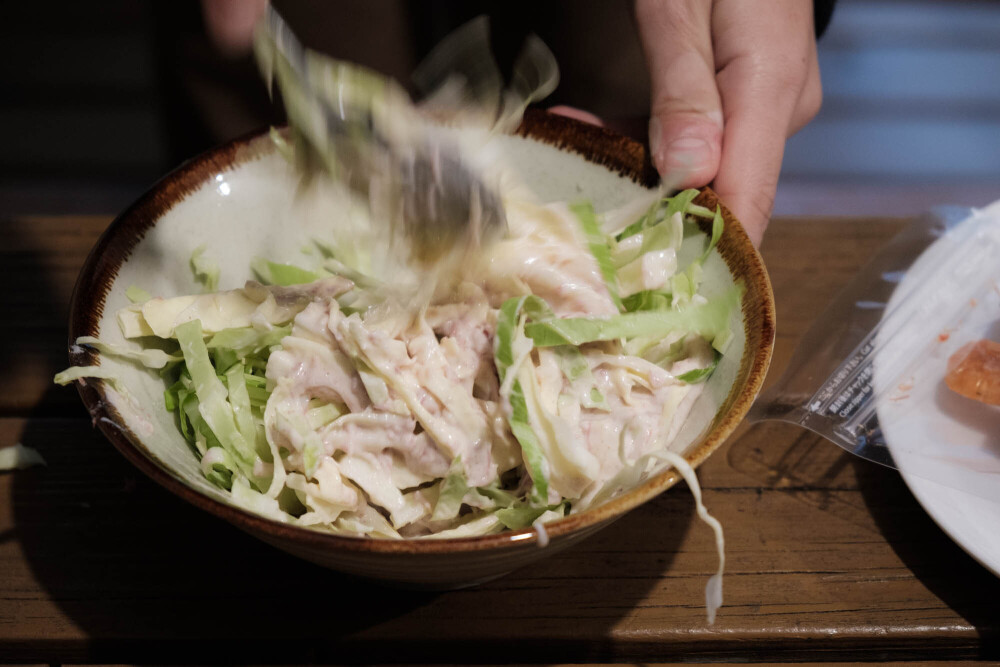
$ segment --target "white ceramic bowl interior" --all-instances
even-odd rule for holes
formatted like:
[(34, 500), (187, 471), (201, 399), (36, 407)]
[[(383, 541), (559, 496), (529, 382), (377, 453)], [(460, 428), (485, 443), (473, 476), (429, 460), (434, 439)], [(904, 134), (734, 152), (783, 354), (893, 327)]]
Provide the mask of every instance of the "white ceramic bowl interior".
[[(121, 267), (107, 296), (97, 336), (109, 342), (124, 344), (114, 313), (129, 304), (124, 292), (131, 286), (139, 286), (155, 296), (166, 297), (199, 292), (188, 263), (195, 248), (206, 245), (205, 256), (217, 262), (221, 270), (220, 289), (238, 288), (251, 277), (250, 263), (256, 256), (307, 266), (311, 258), (301, 250), (313, 239), (329, 238), (331, 227), (351, 215), (362, 215), (346, 193), (330, 189), (302, 197), (298, 175), (282, 157), (267, 148), (266, 136), (254, 140), (257, 156), (218, 173), (166, 211), (139, 242)], [(614, 209), (645, 193), (644, 187), (571, 151), (519, 136), (495, 138), (495, 149), (521, 182), (542, 202), (590, 200), (599, 212)], [(113, 369), (128, 393), (121, 397), (108, 387), (107, 396), (131, 431), (139, 436), (151, 459), (172, 477), (203, 494), (231, 505), (229, 495), (206, 480), (193, 453), (179, 432), (173, 415), (163, 408), (163, 383), (155, 374), (109, 356), (101, 356), (100, 365)], [(716, 372), (712, 375), (672, 448), (683, 455), (704, 434), (733, 386), (747, 339), (737, 311), (732, 324), (735, 336)], [(716, 251), (704, 265), (704, 289), (707, 294), (722, 291), (734, 285), (729, 268)]]

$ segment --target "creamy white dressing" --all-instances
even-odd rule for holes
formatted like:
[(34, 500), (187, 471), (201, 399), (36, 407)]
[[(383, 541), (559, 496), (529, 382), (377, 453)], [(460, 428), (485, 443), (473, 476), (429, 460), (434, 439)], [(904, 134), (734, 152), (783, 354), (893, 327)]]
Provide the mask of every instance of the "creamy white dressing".
[[(705, 385), (686, 383), (710, 374), (716, 360), (709, 342), (685, 331), (684, 321), (707, 338), (723, 336), (720, 310), (681, 311), (683, 306), (709, 303), (697, 290), (703, 256), (678, 273), (678, 256), (685, 235), (685, 213), (704, 216), (705, 208), (686, 208), (696, 192), (689, 190), (667, 202), (657, 190), (598, 220), (588, 205), (536, 204), (509, 173), (490, 176), (504, 185), (507, 234), (484, 247), (477, 245), (482, 226), (479, 189), (471, 192), (469, 245), (449, 247), (432, 266), (417, 266), (398, 232), (400, 194), (389, 169), (374, 173), (366, 206), (352, 204), (332, 229), (333, 245), (316, 244), (325, 255), (319, 281), (284, 287), (248, 282), (241, 290), (150, 300), (118, 311), (124, 337), (181, 338), (182, 358), (88, 342), (153, 369), (183, 361), (186, 365), (166, 401), (178, 405), (183, 431), (200, 456), (204, 475), (230, 489), (234, 502), (266, 516), (337, 533), (384, 538), (477, 536), (510, 528), (533, 528), (539, 548), (550, 544), (546, 523), (605, 501), (640, 483), (660, 459), (673, 465), (690, 484), (699, 516), (714, 529), (720, 565), (705, 591), (710, 624), (722, 600), (723, 536), (719, 523), (705, 511), (694, 472), (681, 456), (668, 450)], [(407, 146), (407, 123), (396, 123), (377, 106), (370, 110), (393, 142)], [(224, 340), (258, 338), (248, 360), (243, 343), (217, 346), (192, 334), (197, 319), (204, 337), (226, 331)], [(292, 124), (300, 139), (326, 139), (325, 130), (307, 113)], [(465, 159), (497, 168), (486, 131)], [(66, 383), (84, 377), (114, 378), (102, 367), (70, 369), (55, 378)], [(523, 95), (506, 96), (500, 127), (519, 118)], [(328, 81), (349, 81), (348, 91), (367, 99), (372, 92), (338, 67)], [(556, 346), (559, 341), (599, 340), (633, 330), (645, 332), (626, 339)], [(550, 86), (555, 72), (536, 57), (528, 61)], [(201, 422), (184, 411), (193, 385)], [(291, 334), (261, 336), (291, 322)], [(722, 214), (715, 212), (712, 238), (718, 240)], [(610, 236), (635, 222), (624, 241)], [(431, 161), (435, 179), (442, 163)]]
[[(687, 342), (681, 359), (665, 367), (625, 352), (619, 342), (584, 345), (576, 357), (561, 357), (556, 348), (536, 348), (519, 329), (511, 343), (514, 358), (502, 385), (494, 365), (497, 307), (512, 288), (541, 296), (558, 316), (617, 314), (607, 287), (571, 213), (564, 205), (543, 207), (521, 202), (509, 207), (511, 237), (490, 247), (488, 258), (453, 293), (455, 302), (439, 298), (418, 312), (385, 305), (345, 316), (334, 300), (320, 300), (305, 307), (295, 318), (291, 334), (269, 358), (266, 375), (275, 385), (266, 433), (273, 444), (290, 450), (282, 462), (291, 473), (305, 475), (296, 485), (313, 514), (339, 515), (357, 509), (360, 489), (368, 503), (385, 513), (394, 529), (419, 535), (453, 461), (458, 461), (469, 489), (497, 483), (499, 475), (522, 464), (522, 452), (507, 423), (515, 381), (531, 406), (529, 420), (540, 446), (551, 503), (590, 497), (637, 462), (675, 436), (702, 387), (677, 381), (676, 376), (711, 363), (712, 350), (705, 341)], [(676, 269), (676, 252), (671, 248), (635, 256), (639, 289), (661, 287)], [(304, 433), (310, 405), (319, 399), (347, 407), (347, 413)], [(429, 484), (429, 494), (411, 491)]]
[[(681, 330), (657, 339), (610, 340), (575, 346), (537, 347), (525, 331), (529, 310), (502, 315), (500, 308), (508, 299), (534, 295), (558, 318), (605, 318), (621, 314), (619, 297), (666, 287), (677, 272), (678, 237), (670, 247), (656, 248), (657, 234), (643, 231), (610, 248), (602, 260), (593, 249), (593, 226), (564, 204), (540, 205), (514, 198), (507, 202), (509, 235), (460, 262), (428, 272), (422, 285), (410, 267), (389, 267), (344, 296), (351, 283), (339, 277), (287, 288), (248, 283), (244, 289), (217, 294), (148, 301), (119, 313), (125, 335), (168, 334), (182, 322), (203, 317), (205, 333), (241, 326), (264, 332), (291, 320), (290, 332), (267, 356), (265, 376), (270, 395), (263, 410), (263, 432), (271, 455), (252, 463), (256, 492), (236, 473), (233, 493), (265, 513), (335, 532), (385, 537), (461, 536), (501, 530), (509, 520), (499, 510), (528, 511), (523, 526), (534, 526), (539, 547), (549, 543), (544, 524), (563, 515), (569, 505), (578, 511), (634, 485), (676, 436), (704, 386), (684, 382), (678, 377), (714, 364), (714, 352), (708, 342)], [(200, 433), (194, 437), (206, 475), (231, 464), (222, 448), (210, 449)], [(141, 363), (162, 366), (171, 359), (146, 354)], [(667, 234), (683, 233), (681, 217), (673, 216)], [(195, 388), (201, 393), (226, 393), (222, 384)], [(361, 253), (371, 239), (358, 237), (350, 252)], [(518, 396), (520, 435), (514, 427), (514, 394)], [(374, 259), (354, 270), (364, 273), (382, 265)], [(497, 369), (501, 344), (505, 346), (504, 372)]]

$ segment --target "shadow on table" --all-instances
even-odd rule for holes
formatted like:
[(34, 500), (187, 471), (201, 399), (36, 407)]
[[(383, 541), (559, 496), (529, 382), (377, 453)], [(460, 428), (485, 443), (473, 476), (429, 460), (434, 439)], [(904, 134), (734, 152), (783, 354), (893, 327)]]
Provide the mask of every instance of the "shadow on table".
[(912, 495), (897, 471), (856, 459), (853, 463), (862, 496), (881, 532), (899, 557), (920, 581), (934, 594), (976, 628), (980, 635), (983, 649), (981, 658), (997, 658), (1000, 654), (1000, 617), (997, 612), (1000, 598), (1000, 580), (966, 553), (937, 526)]
[[(40, 625), (38, 643), (0, 650), (5, 659), (188, 662), (388, 661), (395, 662), (514, 660), (530, 655), (593, 657), (611, 628), (634, 609), (669, 567), (694, 513), (688, 493), (670, 493), (639, 509), (581, 545), (497, 581), (474, 588), (443, 593), (396, 590), (329, 571), (280, 552), (170, 495), (133, 469), (91, 425), (81, 405), (77, 419), (29, 419), (21, 442), (41, 451), (49, 467), (18, 472), (12, 489), (15, 534), (36, 581), (65, 617), (90, 639), (83, 642), (49, 642), (49, 631)], [(543, 624), (570, 638), (563, 647), (518, 639), (539, 636)]]
[[(77, 661), (130, 662), (276, 662), (309, 661), (454, 662), (590, 658), (600, 657), (611, 628), (632, 612), (668, 570), (693, 517), (691, 495), (680, 490), (661, 496), (580, 545), (492, 583), (446, 594), (395, 590), (338, 574), (286, 555), (167, 493), (131, 466), (93, 426), (74, 389), (51, 386), (40, 399), (19, 397), (27, 405), (36, 406), (20, 432), (20, 442), (41, 452), (49, 466), (16, 472), (10, 482), (14, 529), (0, 536), (0, 541), (17, 541), (30, 574), (14, 567), (7, 580), (18, 587), (18, 625), (36, 639), (0, 645), (0, 662)], [(34, 379), (64, 367), (69, 271), (64, 263), (78, 251), (54, 248), (58, 243), (9, 223), (7, 246), (13, 254), (10, 305), (25, 314), (0, 333), (0, 366)], [(34, 340), (37, 356), (28, 358), (21, 343)], [(14, 417), (26, 414), (7, 406)]]

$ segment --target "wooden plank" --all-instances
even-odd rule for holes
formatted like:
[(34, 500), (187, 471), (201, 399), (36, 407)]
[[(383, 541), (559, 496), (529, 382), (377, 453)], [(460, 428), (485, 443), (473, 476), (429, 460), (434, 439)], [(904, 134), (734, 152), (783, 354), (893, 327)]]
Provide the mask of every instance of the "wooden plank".
[[(392, 590), (343, 576), (294, 559), (181, 502), (142, 477), (83, 419), (73, 391), (65, 404), (36, 393), (40, 413), (0, 418), (0, 446), (20, 441), (42, 452), (50, 465), (0, 477), (0, 661), (149, 661), (190, 661), (222, 656), (231, 661), (415, 661), (419, 662), (737, 660), (964, 658), (997, 655), (999, 581), (955, 546), (923, 513), (894, 472), (858, 461), (828, 443), (786, 424), (745, 426), (699, 470), (707, 505), (727, 529), (726, 602), (714, 627), (705, 625), (703, 588), (716, 563), (710, 532), (694, 516), (691, 496), (682, 485), (633, 512), (583, 544), (495, 582), (467, 590), (438, 593)], [(797, 340), (829, 299), (902, 224), (829, 219), (803, 223), (776, 220), (763, 247), (778, 301), (779, 321), (774, 371), (780, 371)], [(43, 279), (33, 317), (38, 328), (58, 329), (72, 275), (105, 220), (52, 219), (13, 223), (8, 252)], [(25, 381), (63, 353), (40, 350), (15, 373)], [(0, 400), (10, 415), (31, 402), (6, 388)]]
[[(22, 415), (29, 411), (47, 414), (65, 414), (79, 404), (74, 391), (55, 389), (50, 382), (52, 375), (66, 366), (66, 325), (73, 286), (85, 258), (111, 219), (105, 216), (58, 216), (50, 217), (24, 217), (2, 220), (6, 235), (0, 251), (0, 261), (5, 268), (8, 282), (7, 305), (19, 315), (0, 331), (0, 359), (9, 380), (0, 384), (0, 415)], [(809, 221), (805, 226), (794, 220), (780, 220), (771, 226), (764, 249), (781, 309), (779, 313), (779, 336), (798, 335), (853, 272), (864, 263), (876, 247), (888, 239), (899, 229), (900, 221), (874, 222), (870, 219), (853, 221), (829, 218)], [(810, 291), (797, 289), (803, 271), (809, 276)]]
[(76, 392), (55, 387), (51, 382), (53, 375), (67, 365), (67, 327), (70, 298), (78, 273), (97, 238), (111, 220), (106, 216), (75, 216), (71, 217), (28, 217), (3, 220), (4, 242), (0, 246), (0, 263), (4, 268), (6, 287), (5, 305), (12, 315), (0, 329), (0, 363), (5, 370), (5, 382), (0, 383), (0, 414), (14, 414), (67, 412), (80, 416)]
[[(834, 447), (813, 447), (814, 468), (837, 467), (837, 475), (815, 477), (807, 488), (764, 484), (731, 465), (742, 449), (772, 452), (797, 434), (751, 430), (718, 453), (700, 469), (706, 502), (727, 530), (726, 604), (715, 627), (705, 625), (702, 588), (716, 561), (709, 531), (694, 517), (691, 497), (682, 486), (643, 506), (577, 548), (490, 584), (463, 591), (428, 593), (383, 589), (295, 560), (180, 502), (141, 477), (82, 419), (2, 419), (0, 439), (36, 446), (50, 465), (0, 478), (0, 555), (0, 660), (42, 655), (51, 660), (141, 660), (153, 646), (169, 661), (223, 643), (229, 659), (337, 659), (389, 660), (404, 656), (455, 661), (575, 659), (651, 660), (669, 655), (724, 659), (753, 656), (759, 659), (794, 659), (819, 646), (832, 658), (861, 658), (872, 653), (900, 657), (947, 653), (953, 657), (978, 655), (983, 637), (998, 631), (994, 611), (1000, 583), (953, 545), (910, 499), (895, 473), (865, 464), (836, 465), (845, 455)], [(830, 497), (866, 510), (847, 517), (830, 503)]]
[[(863, 665), (868, 665), (872, 663), (846, 662), (786, 662), (784, 667), (857, 667)], [(546, 667), (590, 667), (596, 667), (600, 665), (604, 667), (634, 667), (633, 663), (548, 663)], [(982, 665), (981, 661), (973, 661), (943, 660), (934, 662), (934, 667), (962, 667), (974, 665)], [(927, 665), (927, 661), (888, 661), (890, 662), (879, 662), (886, 667), (923, 667)], [(643, 663), (643, 667), (663, 667), (677, 663), (651, 662)], [(701, 662), (699, 667), (719, 667), (723, 665), (729, 665), (733, 663)], [(516, 663), (520, 667), (544, 667), (539, 663)], [(415, 663), (404, 664), (394, 663), (394, 667), (412, 667)], [(376, 665), (372, 667), (382, 667)], [(65, 667), (73, 667), (69, 665)]]

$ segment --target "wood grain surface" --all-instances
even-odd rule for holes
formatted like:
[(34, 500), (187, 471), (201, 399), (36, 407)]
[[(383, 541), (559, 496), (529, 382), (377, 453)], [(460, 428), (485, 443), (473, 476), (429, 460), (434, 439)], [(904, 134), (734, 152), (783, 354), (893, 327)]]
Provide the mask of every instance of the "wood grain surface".
[[(185, 504), (140, 476), (92, 427), (74, 389), (49, 386), (51, 375), (65, 364), (65, 321), (75, 274), (108, 219), (66, 217), (5, 219), (0, 261), (7, 278), (0, 343), (0, 447), (19, 442), (39, 449), (49, 466), (0, 475), (0, 661), (39, 662), (471, 662), (866, 661), (1000, 657), (1000, 582), (952, 543), (923, 512), (895, 473), (853, 458), (812, 434), (784, 424), (746, 425), (699, 470), (707, 505), (727, 529), (726, 603), (715, 626), (705, 625), (704, 585), (716, 562), (710, 531), (695, 518), (690, 494), (683, 484), (633, 512), (580, 546), (487, 585), (445, 593), (399, 591), (348, 578), (292, 558)], [(775, 220), (764, 247), (778, 306), (778, 338), (770, 380), (778, 377), (799, 336), (837, 291), (903, 223), (890, 220)]]

